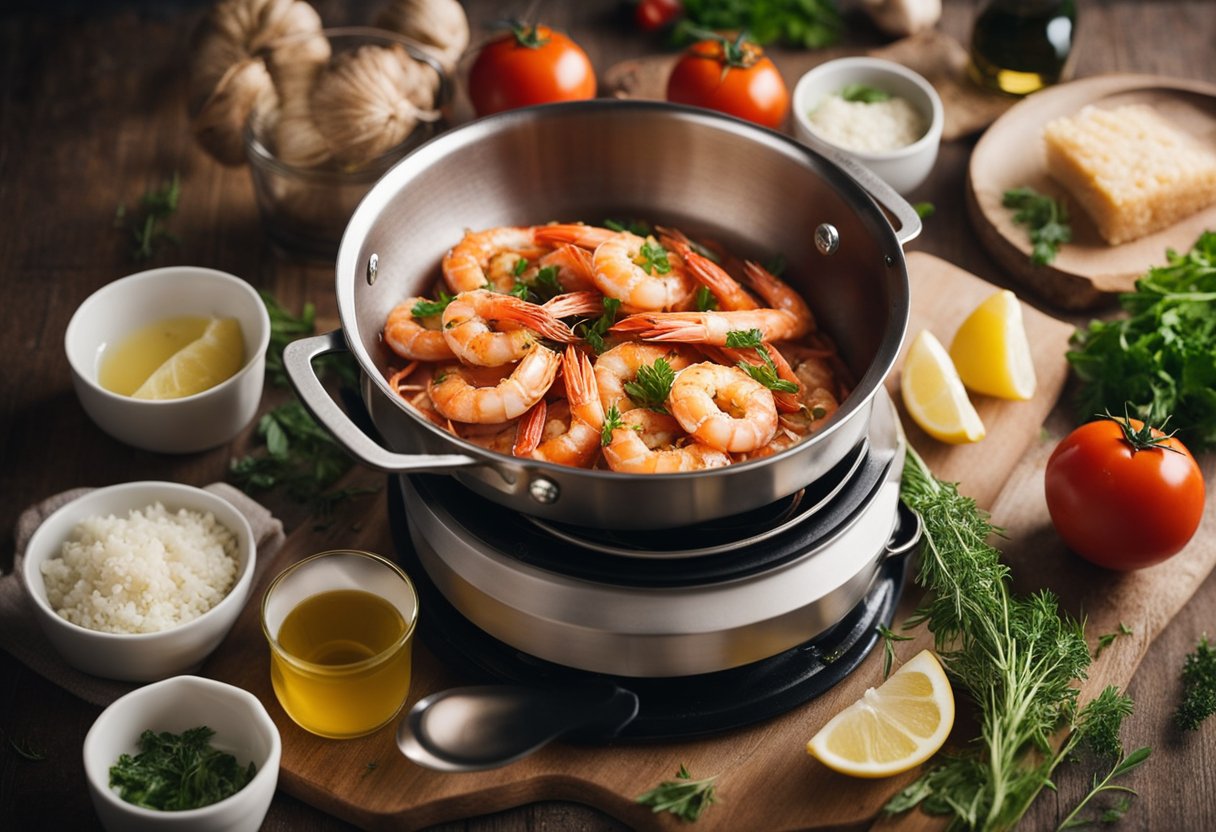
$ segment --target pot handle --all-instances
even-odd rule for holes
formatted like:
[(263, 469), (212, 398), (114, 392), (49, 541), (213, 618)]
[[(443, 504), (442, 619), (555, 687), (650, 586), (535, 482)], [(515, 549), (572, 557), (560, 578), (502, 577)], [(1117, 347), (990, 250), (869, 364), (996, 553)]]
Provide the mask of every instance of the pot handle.
[(283, 355), (284, 369), (302, 404), (322, 427), (326, 428), (338, 442), (363, 463), (375, 469), (391, 473), (424, 472), (446, 472), (452, 469), (484, 464), (480, 460), (464, 455), (415, 455), (395, 453), (384, 448), (364, 433), (333, 400), (322, 384), (312, 365), (313, 359), (324, 354), (348, 350), (341, 329), (293, 341), (284, 348)]
[(892, 223), (897, 240), (902, 247), (920, 235), (923, 227), (921, 219), (912, 206), (893, 188), (881, 178), (859, 162), (814, 137), (800, 137), (799, 140), (813, 149), (850, 175), (898, 223), (897, 227)]

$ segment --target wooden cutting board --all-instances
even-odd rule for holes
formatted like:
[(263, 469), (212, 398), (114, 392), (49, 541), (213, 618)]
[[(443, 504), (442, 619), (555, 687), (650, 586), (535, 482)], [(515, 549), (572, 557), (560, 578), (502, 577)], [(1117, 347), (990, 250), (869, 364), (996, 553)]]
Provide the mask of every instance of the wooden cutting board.
[[(509, 767), (476, 774), (441, 774), (418, 768), (397, 752), (394, 724), (364, 739), (327, 741), (298, 729), (278, 706), (270, 686), (267, 653), (258, 625), (258, 604), (250, 604), (226, 641), (207, 663), (204, 674), (247, 688), (264, 702), (283, 735), (281, 787), (322, 810), (364, 827), (412, 829), (543, 800), (571, 800), (595, 806), (639, 830), (673, 830), (686, 828), (670, 815), (655, 815), (634, 801), (635, 796), (672, 775), (682, 762), (697, 777), (719, 774), (719, 801), (697, 823), (698, 830), (830, 828), (873, 819), (889, 796), (912, 779), (916, 772), (883, 781), (863, 781), (836, 775), (805, 754), (804, 743), (831, 716), (881, 679), (881, 659), (876, 650), (849, 678), (822, 697), (777, 718), (716, 736), (681, 742), (624, 743), (591, 747), (557, 743)], [(989, 437), (973, 447), (955, 448), (941, 445), (908, 427), (909, 439), (941, 477), (963, 481), (963, 490), (993, 508), (996, 521), (1010, 529), (1012, 556), (1021, 570), (1084, 590), (1068, 602), (1085, 605), (1095, 632), (1109, 631), (1120, 619), (1135, 628), (1134, 644), (1105, 652), (1088, 685), (1126, 684), (1149, 641), (1209, 571), (1216, 554), (1211, 517), (1189, 554), (1158, 568), (1127, 577), (1109, 576), (1070, 559), (1050, 533), (1041, 496), (1042, 457), (1050, 448), (1040, 432), (1067, 375), (1063, 355), (1071, 327), (1027, 307), (1026, 325), (1034, 351), (1040, 389), (1034, 400), (1019, 404), (979, 398), (977, 408), (989, 426)], [(913, 297), (912, 333), (927, 325), (947, 344), (959, 320), (996, 288), (932, 256), (913, 252), (908, 258)], [(353, 547), (392, 552), (383, 494), (353, 502), (325, 528), (302, 527), (287, 540), (267, 578), (296, 559), (328, 548)], [(418, 643), (414, 682), (407, 706), (430, 692), (464, 683)], [(898, 645), (903, 659), (929, 644), (923, 632), (916, 640)], [(382, 476), (360, 470), (354, 484), (382, 483)], [(919, 828), (924, 816), (911, 814), (894, 825)], [(898, 618), (908, 615), (915, 600), (909, 592)]]
[[(1014, 279), (1054, 306), (1072, 310), (1089, 309), (1111, 301), (1115, 292), (1129, 291), (1150, 266), (1164, 264), (1166, 250), (1187, 251), (1205, 229), (1216, 227), (1216, 204), (1156, 233), (1116, 246), (1107, 245), (1081, 207), (1047, 173), (1041, 129), (1052, 119), (1073, 114), (1087, 104), (1107, 108), (1136, 103), (1150, 105), (1173, 126), (1216, 152), (1216, 84), (1146, 75), (1117, 74), (1092, 77), (1036, 93), (1013, 107), (991, 126), (976, 145), (968, 167), (967, 203), (969, 215), (983, 244)], [(1013, 223), (1013, 212), (1001, 205), (1004, 191), (1025, 185), (1064, 201), (1069, 213), (1073, 240), (1062, 246), (1051, 264), (1035, 265), (1029, 258), (1031, 247), (1026, 229)]]

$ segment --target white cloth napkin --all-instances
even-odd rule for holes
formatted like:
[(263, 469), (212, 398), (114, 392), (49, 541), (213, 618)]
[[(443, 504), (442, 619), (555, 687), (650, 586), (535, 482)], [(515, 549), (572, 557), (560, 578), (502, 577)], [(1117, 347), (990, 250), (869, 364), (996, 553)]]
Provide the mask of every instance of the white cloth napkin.
[[(52, 496), (24, 511), (19, 518), (15, 530), (15, 555), (13, 572), (0, 578), (0, 646), (34, 671), (82, 699), (99, 706), (105, 706), (141, 684), (104, 679), (78, 671), (62, 660), (37, 623), (23, 582), (20, 576), (26, 545), (36, 529), (55, 510), (93, 489), (78, 488)], [(285, 539), (282, 523), (263, 506), (234, 487), (225, 483), (214, 483), (204, 488), (231, 503), (249, 521), (257, 547), (257, 558), (253, 580), (255, 586)]]

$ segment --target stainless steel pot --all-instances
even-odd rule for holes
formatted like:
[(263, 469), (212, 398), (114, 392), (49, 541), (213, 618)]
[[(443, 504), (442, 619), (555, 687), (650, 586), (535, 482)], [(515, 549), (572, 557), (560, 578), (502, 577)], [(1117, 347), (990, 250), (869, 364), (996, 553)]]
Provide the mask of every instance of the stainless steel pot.
[[(874, 175), (845, 157), (830, 158), (783, 135), (713, 112), (658, 103), (599, 100), (516, 110), (476, 121), (437, 137), (401, 161), (374, 186), (351, 218), (338, 253), (336, 291), (342, 330), (292, 343), (285, 352), (286, 371), (306, 407), (363, 463), (388, 472), (449, 472), (475, 492), (525, 513), (587, 527), (642, 529), (681, 526), (740, 512), (778, 500), (817, 479), (866, 436), (874, 397), (896, 358), (907, 326), (910, 297), (902, 245), (920, 233), (920, 220), (906, 202)], [(580, 220), (598, 224), (609, 217), (640, 217), (715, 237), (745, 256), (765, 260), (780, 252), (788, 264), (784, 277), (803, 293), (858, 383), (826, 427), (805, 441), (765, 459), (700, 472), (645, 476), (574, 468), (500, 455), (463, 441), (422, 418), (390, 389), (385, 378), (396, 361), (382, 342), (381, 329), (390, 310), (406, 296), (428, 293), (437, 278), (441, 257), (466, 229)], [(316, 355), (349, 349), (364, 372), (363, 398), (386, 447), (361, 432), (330, 398), (310, 366)]]

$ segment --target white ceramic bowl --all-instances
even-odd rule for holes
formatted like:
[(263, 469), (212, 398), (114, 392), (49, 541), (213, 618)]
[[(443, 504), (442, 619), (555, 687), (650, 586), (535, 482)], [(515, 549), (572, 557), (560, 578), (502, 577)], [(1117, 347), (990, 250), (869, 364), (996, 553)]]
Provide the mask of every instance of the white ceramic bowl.
[[(930, 83), (919, 74), (897, 63), (875, 58), (855, 57), (828, 61), (806, 72), (795, 85), (792, 104), (796, 138), (816, 149), (821, 144), (848, 155), (871, 170), (901, 194), (907, 194), (923, 182), (931, 171), (938, 153), (944, 121), (944, 112), (940, 98)], [(849, 84), (864, 84), (905, 99), (924, 117), (928, 126), (925, 133), (913, 143), (894, 150), (871, 152), (849, 149), (826, 139), (812, 127), (809, 116), (827, 96), (838, 93)]]
[[(100, 714), (86, 736), (83, 747), (83, 759), (92, 802), (104, 827), (111, 832), (161, 832), (174, 829), (183, 832), (257, 832), (274, 796), (281, 760), (281, 740), (277, 728), (258, 699), (251, 693), (231, 685), (195, 676), (179, 676), (139, 688), (115, 701)], [(139, 752), (139, 738), (144, 730), (177, 733), (204, 725), (215, 731), (210, 745), (233, 755), (242, 767), (253, 761), (257, 768), (255, 776), (240, 791), (212, 805), (191, 810), (165, 811), (143, 808), (123, 801), (109, 786), (109, 770), (123, 753), (134, 755)]]
[[(189, 453), (219, 446), (233, 439), (254, 418), (260, 402), (270, 327), (268, 313), (257, 292), (246, 282), (227, 273), (199, 267), (173, 266), (141, 272), (111, 282), (89, 296), (72, 316), (65, 333), (65, 348), (79, 402), (97, 425), (116, 439), (142, 449), (168, 453)], [(196, 395), (170, 400), (143, 400), (113, 393), (98, 384), (98, 372), (104, 350), (138, 329), (159, 320), (183, 315), (231, 317), (239, 321), (245, 344), (245, 362), (232, 378)]]
[[(180, 673), (200, 663), (225, 638), (248, 599), (256, 557), (255, 541), (248, 521), (232, 504), (209, 491), (171, 482), (142, 481), (100, 488), (72, 501), (51, 514), (31, 536), (24, 555), (22, 577), (33, 605), (36, 619), (56, 649), (71, 666), (96, 676), (129, 681), (151, 681)], [(213, 514), (218, 521), (232, 531), (238, 542), (238, 577), (231, 591), (211, 609), (192, 620), (159, 632), (124, 634), (96, 631), (70, 622), (58, 615), (49, 604), (41, 565), (59, 554), (73, 527), (88, 517), (110, 515), (125, 516), (131, 509), (144, 508), (158, 500), (171, 512), (182, 508)]]

